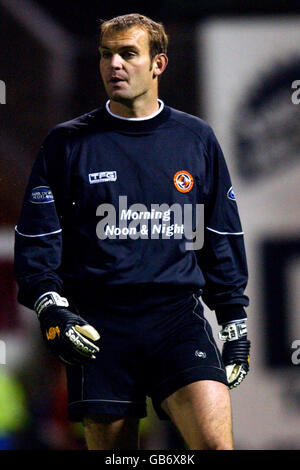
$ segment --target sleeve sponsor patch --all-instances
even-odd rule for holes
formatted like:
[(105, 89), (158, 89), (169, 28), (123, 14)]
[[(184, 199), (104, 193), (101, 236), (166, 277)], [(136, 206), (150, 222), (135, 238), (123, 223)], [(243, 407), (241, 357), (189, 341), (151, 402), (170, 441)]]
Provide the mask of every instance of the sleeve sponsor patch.
[(30, 194), (29, 201), (32, 203), (42, 204), (55, 202), (54, 201), (54, 199), (52, 191), (51, 191), (50, 187), (46, 186), (41, 186), (33, 188)]

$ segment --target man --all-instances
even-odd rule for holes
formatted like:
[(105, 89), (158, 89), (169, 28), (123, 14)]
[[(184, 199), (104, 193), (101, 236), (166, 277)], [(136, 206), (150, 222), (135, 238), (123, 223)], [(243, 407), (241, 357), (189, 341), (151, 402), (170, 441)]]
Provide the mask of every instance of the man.
[[(244, 292), (247, 281), (247, 270), (242, 231), (233, 190), (223, 154), (211, 128), (198, 118), (170, 108), (158, 99), (158, 82), (167, 65), (167, 36), (162, 25), (140, 14), (130, 14), (102, 22), (100, 34), (100, 73), (109, 99), (106, 106), (55, 127), (45, 139), (33, 168), (16, 232), (15, 255), (15, 275), (19, 285), (19, 302), (37, 312), (45, 342), (56, 356), (66, 363), (70, 420), (83, 422), (88, 449), (138, 449), (138, 426), (140, 418), (146, 416), (145, 397), (150, 396), (159, 418), (173, 420), (189, 449), (233, 449), (230, 396), (229, 389), (239, 384), (248, 372), (249, 341), (247, 335), (245, 306), (249, 304)], [(195, 234), (197, 207), (204, 205), (205, 241), (202, 248), (190, 249), (182, 225), (177, 224), (178, 213), (192, 207), (192, 227)], [(216, 345), (210, 326), (204, 316), (199, 295), (216, 314), (224, 341), (222, 358)]]

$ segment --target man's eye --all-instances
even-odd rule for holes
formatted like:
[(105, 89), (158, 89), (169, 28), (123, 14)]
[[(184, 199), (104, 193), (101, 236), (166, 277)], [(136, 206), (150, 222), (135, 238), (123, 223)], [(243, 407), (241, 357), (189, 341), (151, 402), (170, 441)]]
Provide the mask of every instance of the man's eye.
[(108, 52), (100, 52), (100, 58), (109, 58), (110, 57), (110, 53)]
[(136, 54), (133, 52), (127, 51), (123, 53), (123, 57), (126, 58), (131, 58), (135, 57)]

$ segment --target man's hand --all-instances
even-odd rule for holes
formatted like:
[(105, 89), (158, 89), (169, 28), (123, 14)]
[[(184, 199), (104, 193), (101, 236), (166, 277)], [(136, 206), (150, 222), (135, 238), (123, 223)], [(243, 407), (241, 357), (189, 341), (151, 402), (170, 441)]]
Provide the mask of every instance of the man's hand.
[(67, 299), (61, 297), (55, 292), (48, 292), (40, 297), (36, 302), (34, 308), (37, 313), (40, 323), (43, 338), (47, 346), (54, 355), (63, 362), (70, 365), (81, 364), (94, 358), (99, 349), (93, 342), (99, 340), (100, 336), (93, 326), (89, 325), (83, 318), (67, 309), (69, 305)]
[(232, 389), (238, 386), (246, 376), (249, 370), (250, 348), (251, 343), (247, 338), (247, 328), (245, 319), (243, 320), (225, 324), (219, 334), (219, 338), (224, 341), (225, 341), (222, 352), (222, 358), (225, 366), (229, 389)]

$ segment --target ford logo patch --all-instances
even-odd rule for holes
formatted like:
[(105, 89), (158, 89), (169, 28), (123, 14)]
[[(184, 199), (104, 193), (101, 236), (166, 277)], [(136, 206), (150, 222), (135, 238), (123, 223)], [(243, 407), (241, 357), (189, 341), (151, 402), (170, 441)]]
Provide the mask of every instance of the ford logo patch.
[(234, 187), (230, 187), (230, 188), (227, 193), (227, 197), (232, 200), (234, 201), (236, 200), (235, 195), (233, 188)]

